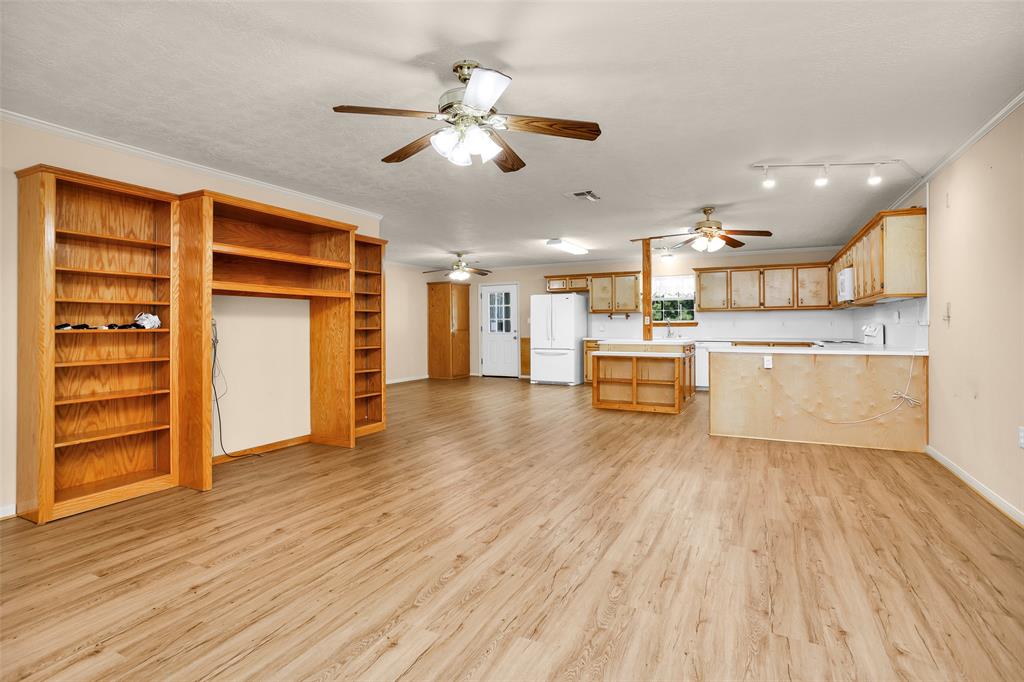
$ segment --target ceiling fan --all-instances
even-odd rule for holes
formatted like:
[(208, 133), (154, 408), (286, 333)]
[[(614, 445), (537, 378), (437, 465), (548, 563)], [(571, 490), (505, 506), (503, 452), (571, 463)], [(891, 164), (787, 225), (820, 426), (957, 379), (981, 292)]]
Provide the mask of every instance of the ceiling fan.
[(333, 107), (334, 112), (422, 118), (444, 122), (446, 126), (423, 136), (383, 158), (384, 163), (401, 162), (430, 146), (456, 166), (472, 165), (472, 156), (479, 156), (482, 163), (492, 160), (502, 172), (514, 172), (524, 167), (525, 163), (497, 131), (525, 132), (592, 141), (602, 134), (599, 125), (593, 122), (498, 113), (493, 107), (511, 82), (510, 77), (498, 71), (482, 67), (473, 60), (462, 60), (453, 65), (453, 71), (463, 85), (446, 91), (439, 99), (437, 112), (347, 105)]
[(445, 268), (441, 268), (422, 272), (426, 274), (442, 272), (447, 272), (450, 279), (458, 281), (463, 281), (469, 279), (471, 273), (483, 276), (489, 275), (492, 272), (489, 270), (470, 267), (464, 259), (464, 253), (456, 253), (457, 260), (449, 267)]
[[(765, 230), (724, 230), (721, 221), (710, 219), (715, 207), (704, 207), (702, 211), (706, 218), (698, 222), (686, 232), (652, 237), (647, 239), (659, 239), (675, 237), (687, 237), (675, 245), (666, 248), (673, 250), (688, 244), (694, 249), (701, 252), (714, 252), (727, 245), (733, 248), (738, 248), (744, 246), (744, 242), (734, 238), (734, 235), (771, 237), (773, 232)], [(638, 238), (630, 241), (640, 241)]]

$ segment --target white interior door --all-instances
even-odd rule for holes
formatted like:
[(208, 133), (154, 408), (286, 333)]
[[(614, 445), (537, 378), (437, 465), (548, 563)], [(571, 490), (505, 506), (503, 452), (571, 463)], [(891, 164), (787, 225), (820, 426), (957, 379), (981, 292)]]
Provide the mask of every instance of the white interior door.
[(518, 377), (520, 373), (519, 363), (518, 302), (518, 284), (506, 284), (502, 285), (480, 285), (480, 308), (481, 331), (480, 345), (481, 359), (481, 374), (487, 376), (499, 376)]

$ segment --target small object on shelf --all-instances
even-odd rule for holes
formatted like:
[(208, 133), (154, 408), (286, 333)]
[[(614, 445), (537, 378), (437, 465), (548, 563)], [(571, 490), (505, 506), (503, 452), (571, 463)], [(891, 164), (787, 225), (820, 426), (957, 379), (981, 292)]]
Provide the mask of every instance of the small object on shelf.
[(69, 323), (64, 323), (56, 324), (55, 329), (60, 330), (71, 329), (72, 325)]
[(149, 313), (138, 313), (135, 318), (135, 322), (140, 328), (151, 329), (160, 328), (162, 324), (160, 319), (157, 315)]
[(85, 323), (79, 323), (81, 324), (76, 324), (71, 326), (71, 329), (79, 330), (90, 329), (95, 329), (89, 325)]

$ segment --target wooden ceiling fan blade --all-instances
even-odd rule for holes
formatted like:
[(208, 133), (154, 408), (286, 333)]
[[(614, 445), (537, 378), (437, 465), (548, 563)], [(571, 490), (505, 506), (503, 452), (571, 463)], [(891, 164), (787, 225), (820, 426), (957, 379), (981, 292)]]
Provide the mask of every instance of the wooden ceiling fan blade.
[(453, 269), (449, 268), (444, 268), (436, 269), (428, 271), (424, 271), (420, 274), (429, 274), (441, 272), (449, 272)]
[(729, 236), (725, 234), (719, 234), (720, 238), (729, 246), (733, 248), (738, 248), (744, 246), (745, 243)]
[(594, 122), (520, 115), (501, 114), (506, 120), (505, 125), (508, 130), (518, 132), (524, 132), (591, 141), (595, 140), (602, 133), (599, 124)]
[(668, 248), (671, 250), (673, 250), (689, 244), (697, 239), (701, 235), (694, 235), (689, 238), (679, 242), (672, 246)]
[(495, 156), (492, 160), (497, 167), (503, 172), (507, 173), (518, 171), (527, 165), (497, 132), (492, 130), (490, 134), (493, 140), (502, 148), (502, 152)]
[(339, 105), (332, 108), (335, 112), (340, 113), (366, 114), (373, 115), (426, 118), (437, 118), (441, 115), (436, 112), (413, 110), (375, 107), (369, 107), (353, 105)]
[(771, 231), (763, 230), (723, 230), (723, 234), (730, 235), (753, 236), (760, 236), (769, 237), (773, 236)]
[(467, 271), (478, 275), (485, 276), (491, 274), (492, 271), (466, 266), (468, 267), (462, 268)]
[(693, 232), (685, 232), (683, 233), (677, 233), (664, 235), (660, 235), (640, 238), (636, 238), (629, 240), (632, 242), (638, 242), (647, 239), (651, 240), (672, 238), (673, 237), (696, 236)]
[(384, 157), (382, 161), (386, 163), (394, 163), (403, 161), (415, 154), (430, 146), (430, 139), (436, 131), (432, 131)]

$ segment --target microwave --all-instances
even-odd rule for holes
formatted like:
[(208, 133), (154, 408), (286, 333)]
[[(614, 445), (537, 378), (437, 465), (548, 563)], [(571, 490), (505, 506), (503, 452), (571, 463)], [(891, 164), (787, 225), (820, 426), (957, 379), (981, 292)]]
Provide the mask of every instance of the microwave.
[(854, 301), (854, 268), (850, 266), (839, 271), (837, 278), (837, 298), (838, 302)]

